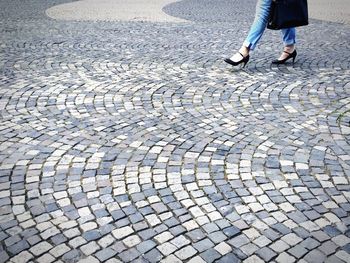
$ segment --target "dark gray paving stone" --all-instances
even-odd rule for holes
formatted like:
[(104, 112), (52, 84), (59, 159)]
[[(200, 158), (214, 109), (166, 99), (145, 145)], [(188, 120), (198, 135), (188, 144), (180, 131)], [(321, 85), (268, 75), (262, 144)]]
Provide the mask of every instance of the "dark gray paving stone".
[(250, 243), (250, 241), (247, 236), (246, 236), (243, 234), (240, 235), (235, 237), (229, 240), (228, 243), (233, 246), (237, 248), (238, 248), (246, 244)]
[(328, 256), (336, 252), (336, 251), (338, 247), (335, 243), (331, 241), (329, 241), (322, 243), (322, 244), (318, 249), (323, 253)]
[(200, 229), (196, 229), (191, 231), (187, 233), (186, 232), (186, 236), (187, 236), (193, 241), (191, 242), (196, 242), (206, 237), (206, 236)]
[(93, 230), (85, 232), (82, 234), (82, 237), (88, 241), (91, 241), (96, 240), (100, 238), (101, 238), (101, 234), (100, 231), (96, 230)]
[(9, 255), (5, 252), (7, 251), (0, 251), (0, 262), (3, 263), (7, 262), (8, 258), (9, 260)]
[(118, 253), (113, 249), (108, 247), (106, 248), (101, 250), (96, 253), (95, 256), (97, 258), (102, 262), (115, 256)]
[(308, 254), (308, 250), (304, 248), (304, 247), (300, 245), (297, 245), (288, 250), (288, 253), (295, 257), (295, 258), (299, 259), (303, 257), (307, 252)]
[(215, 232), (219, 230), (219, 227), (214, 223), (209, 223), (207, 224), (202, 226), (205, 231), (209, 234), (213, 232)]
[(68, 239), (62, 234), (57, 234), (59, 235), (56, 235), (50, 238), (52, 242), (56, 245), (66, 242), (67, 242)]
[(210, 239), (206, 238), (204, 239), (199, 241), (193, 244), (193, 246), (197, 251), (202, 252), (206, 250), (215, 246), (215, 245)]
[(242, 231), (238, 228), (234, 226), (230, 226), (232, 227), (228, 227), (223, 229), (223, 233), (230, 238), (231, 238), (235, 236), (240, 234), (241, 232)]
[(157, 245), (154, 241), (150, 240), (145, 240), (147, 241), (144, 241), (137, 245), (136, 249), (142, 254), (144, 254), (152, 249)]
[(220, 260), (215, 261), (218, 263), (237, 263), (242, 261), (238, 258), (232, 253), (229, 253), (227, 254), (219, 259)]
[(304, 215), (305, 214), (299, 211), (294, 211), (296, 212), (292, 212), (287, 215), (288, 217), (298, 224), (299, 224), (308, 220), (308, 218)]
[(291, 230), (287, 227), (284, 225), (280, 223), (278, 223), (273, 225), (272, 224), (272, 228), (277, 231), (283, 235), (285, 235), (291, 233)]
[(8, 247), (8, 251), (12, 254), (16, 255), (20, 253), (20, 252), (29, 248), (31, 246), (24, 240), (22, 240), (18, 242), (13, 245)]
[(320, 262), (324, 262), (326, 258), (326, 257), (323, 253), (318, 250), (313, 250), (311, 251), (307, 254), (305, 255), (304, 259), (308, 262), (313, 263)]
[(209, 262), (209, 263), (213, 262), (221, 257), (221, 255), (215, 250), (211, 248), (207, 250), (201, 253), (200, 252), (200, 256), (205, 262)]
[(264, 236), (265, 236), (269, 239), (273, 241), (274, 241), (281, 237), (281, 234), (272, 229), (268, 229), (263, 232)]
[(147, 263), (151, 262), (149, 261), (142, 256), (138, 258), (134, 260), (133, 259), (133, 263)]
[(133, 227), (136, 232), (139, 232), (143, 230), (147, 230), (149, 228), (148, 224), (144, 221), (140, 222), (138, 222), (133, 224)]
[(132, 249), (129, 249), (118, 254), (118, 257), (124, 262), (131, 262), (140, 256), (140, 253), (134, 248), (130, 248)]
[(207, 235), (209, 239), (215, 243), (216, 244), (218, 244), (227, 239), (227, 236), (223, 233), (221, 232), (223, 231), (216, 231), (218, 232), (209, 233), (211, 234)]
[(72, 250), (66, 253), (62, 256), (62, 260), (65, 262), (69, 263), (73, 262), (77, 262), (81, 259), (82, 255), (82, 254), (79, 250), (75, 249), (73, 250)]
[(332, 226), (327, 226), (323, 228), (323, 230), (325, 233), (331, 237), (334, 237), (341, 234), (341, 233), (336, 227)]
[(169, 229), (170, 232), (175, 236), (177, 236), (186, 232), (186, 230), (183, 226), (179, 225), (180, 226), (176, 226)]
[(321, 231), (314, 231), (316, 232), (312, 232), (312, 234), (313, 238), (314, 238), (318, 241), (322, 243), (325, 241), (330, 239), (330, 235), (329, 237), (325, 232)]
[(264, 248), (259, 249), (256, 253), (260, 258), (267, 262), (272, 261), (270, 260), (277, 256), (277, 255), (274, 251), (267, 247), (262, 247)]
[(328, 263), (341, 263), (345, 262), (334, 255), (333, 255), (329, 257), (323, 262)]
[(113, 243), (110, 247), (117, 253), (118, 253), (118, 254), (127, 249), (125, 245), (120, 241), (118, 242)]
[(309, 250), (311, 250), (319, 246), (320, 244), (321, 243), (316, 240), (312, 238), (308, 238), (306, 239), (299, 244)]
[(155, 236), (156, 235), (158, 234), (152, 229), (146, 229), (142, 231), (137, 234), (145, 240), (147, 240)]
[(305, 211), (304, 214), (307, 218), (310, 218), (308, 219), (312, 221), (316, 220), (321, 217), (321, 215), (315, 211), (313, 210), (311, 211)]
[(308, 232), (305, 228), (301, 227), (297, 227), (293, 229), (293, 233), (294, 232), (300, 237), (304, 239), (305, 239), (311, 236), (310, 232)]
[(350, 244), (348, 244), (344, 246), (341, 248), (348, 253), (350, 254)]
[(153, 263), (154, 262), (159, 262), (163, 257), (163, 255), (155, 248), (145, 254), (144, 256), (148, 261)]

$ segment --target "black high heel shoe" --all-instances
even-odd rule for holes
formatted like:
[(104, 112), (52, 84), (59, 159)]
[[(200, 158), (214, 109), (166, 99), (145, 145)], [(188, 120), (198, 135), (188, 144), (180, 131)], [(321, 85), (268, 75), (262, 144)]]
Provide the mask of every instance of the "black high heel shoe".
[(292, 58), (293, 60), (293, 64), (294, 64), (296, 56), (297, 56), (297, 52), (295, 49), (292, 53), (286, 52), (288, 51), (283, 51), (283, 52), (288, 54), (288, 56), (284, 59), (280, 60), (276, 60), (272, 61), (272, 64), (278, 64), (276, 65), (283, 64), (288, 60)]
[(250, 55), (245, 56), (243, 55), (239, 52), (238, 53), (242, 56), (242, 60), (236, 62), (231, 60), (230, 58), (226, 58), (224, 61), (229, 64), (233, 66), (236, 66), (242, 63), (243, 63), (243, 68), (245, 67), (248, 62), (250, 57), (248, 56)]

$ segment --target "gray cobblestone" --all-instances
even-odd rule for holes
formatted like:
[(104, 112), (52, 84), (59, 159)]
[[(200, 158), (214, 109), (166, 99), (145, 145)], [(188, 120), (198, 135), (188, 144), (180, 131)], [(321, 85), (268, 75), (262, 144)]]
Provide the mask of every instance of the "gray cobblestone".
[(117, 252), (111, 248), (109, 247), (106, 248), (101, 250), (96, 253), (95, 255), (99, 260), (103, 262), (110, 258), (111, 258), (116, 255)]
[(45, 263), (48, 262), (46, 263), (54, 262), (55, 260), (55, 259), (52, 255), (48, 254), (45, 254), (43, 255), (36, 260), (41, 263)]
[(260, 258), (267, 262), (270, 262), (272, 258), (273, 258), (278, 254), (274, 252), (274, 251), (267, 247), (262, 247), (264, 248), (259, 249), (256, 253)]
[[(348, 25), (310, 19), (310, 26), (298, 28), (298, 56), (295, 64), (271, 65), (269, 61), (281, 51), (280, 35), (268, 29), (245, 69), (233, 68), (223, 63), (223, 57), (235, 52), (253, 19), (255, 0), (235, 1), (186, 0), (180, 1), (154, 0), (165, 5), (160, 10), (147, 3), (149, 9), (172, 18), (172, 22), (142, 22), (143, 17), (128, 21), (101, 20), (83, 21), (51, 19), (47, 9), (68, 6), (96, 6), (96, 10), (85, 15), (108, 15), (101, 11), (107, 2), (59, 0), (51, 1), (38, 0), (34, 1), (5, 0), (0, 2), (1, 35), (0, 48), (0, 261), (19, 262), (170, 262), (339, 262), (348, 260), (350, 249), (350, 197), (349, 176), (350, 106)], [(310, 0), (311, 17), (323, 5), (322, 1)], [(341, 13), (332, 12), (344, 23), (345, 7)], [(112, 5), (120, 8), (125, 1), (114, 0)], [(341, 0), (331, 2), (336, 11)], [(109, 7), (108, 12), (115, 15), (121, 14)]]
[(311, 251), (307, 254), (305, 255), (304, 259), (308, 262), (312, 263), (317, 262), (324, 262), (326, 258), (326, 257), (323, 253), (318, 250), (313, 250)]
[(303, 247), (301, 245), (297, 245), (295, 246), (294, 246), (290, 249), (288, 251), (291, 255), (299, 259), (300, 258), (304, 256), (308, 251), (309, 250), (307, 250)]
[(5, 252), (7, 251), (1, 251), (0, 254), (0, 262), (2, 263), (6, 262), (9, 258), (9, 255)]
[(45, 252), (46, 252), (52, 248), (52, 245), (45, 241), (42, 242), (36, 245), (29, 249), (31, 250), (28, 250), (36, 256), (38, 256), (44, 253)]
[(145, 258), (150, 262), (159, 262), (163, 257), (163, 256), (156, 248), (154, 249), (153, 249), (145, 254)]
[(219, 253), (215, 250), (211, 248), (212, 249), (209, 249), (201, 253), (200, 256), (205, 262), (213, 262), (221, 257), (221, 254)]
[(130, 249), (129, 249), (119, 254), (118, 255), (119, 258), (121, 258), (122, 262), (131, 262), (135, 260), (136, 258), (140, 256), (140, 254), (136, 249), (132, 248)]

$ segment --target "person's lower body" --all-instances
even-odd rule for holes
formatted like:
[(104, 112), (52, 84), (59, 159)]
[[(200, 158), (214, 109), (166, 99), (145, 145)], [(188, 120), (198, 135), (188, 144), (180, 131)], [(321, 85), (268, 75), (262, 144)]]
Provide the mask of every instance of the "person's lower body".
[(262, 36), (267, 25), (269, 17), (271, 5), (272, 0), (258, 0), (256, 7), (255, 17), (253, 23), (245, 40), (243, 44), (243, 46), (247, 48), (249, 50), (254, 50)]
[[(271, 4), (272, 0), (258, 0), (256, 7), (255, 19), (243, 44), (239, 51), (235, 54), (229, 59), (227, 59), (235, 63), (229, 63), (232, 64), (239, 63), (244, 60), (247, 62), (247, 57), (249, 61), (249, 52), (255, 49), (265, 30), (268, 22), (270, 11)], [(295, 50), (296, 36), (296, 32), (295, 28), (289, 28), (287, 29), (282, 29), (282, 33), (284, 45), (284, 51), (279, 59), (284, 59), (288, 54), (292, 54)]]

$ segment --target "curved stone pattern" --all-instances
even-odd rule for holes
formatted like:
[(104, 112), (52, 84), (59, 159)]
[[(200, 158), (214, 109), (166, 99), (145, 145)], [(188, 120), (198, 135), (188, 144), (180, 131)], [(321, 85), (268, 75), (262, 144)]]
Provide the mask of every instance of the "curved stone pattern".
[(336, 0), (329, 2), (331, 1), (323, 0), (309, 0), (308, 3), (309, 14), (312, 18), (324, 20), (328, 21), (341, 23), (350, 24), (350, 7), (349, 3), (345, 0)]
[(269, 62), (278, 54), (280, 47), (279, 32), (268, 31), (246, 69), (234, 69), (223, 63), (223, 58), (234, 51), (241, 42), (253, 16), (254, 0), (247, 0), (242, 8), (239, 1), (202, 1), (186, 0), (164, 7), (165, 12), (196, 23), (174, 24), (130, 22), (69, 22), (52, 20), (43, 15), (48, 7), (62, 3), (58, 1), (1, 1), (0, 104), (1, 115), (0, 142), (0, 262), (174, 262), (349, 262), (350, 189), (349, 185), (350, 163), (350, 103), (349, 26), (313, 20), (309, 27), (299, 28), (299, 55), (295, 65), (271, 66)]
[(45, 12), (48, 16), (55, 19), (64, 20), (103, 21), (138, 21), (161, 22), (187, 22), (185, 21), (168, 15), (162, 12), (162, 7), (175, 1), (173, 0), (127, 0), (129, 1), (121, 0), (80, 0), (69, 3), (61, 4), (50, 8)]

